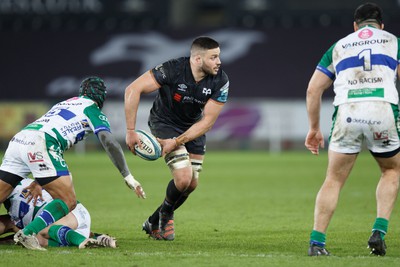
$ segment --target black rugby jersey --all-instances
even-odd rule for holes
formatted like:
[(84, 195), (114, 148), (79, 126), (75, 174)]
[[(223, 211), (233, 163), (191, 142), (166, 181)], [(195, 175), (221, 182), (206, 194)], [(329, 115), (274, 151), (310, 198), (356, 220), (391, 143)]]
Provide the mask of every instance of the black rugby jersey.
[(185, 130), (201, 119), (204, 106), (210, 98), (224, 104), (227, 100), (229, 88), (229, 80), (224, 71), (220, 68), (216, 76), (208, 75), (202, 79), (199, 83), (196, 83), (192, 74), (189, 57), (182, 57), (165, 62), (155, 67), (151, 71), (157, 82), (161, 85), (151, 110), (149, 120), (152, 122), (160, 121), (178, 128)]

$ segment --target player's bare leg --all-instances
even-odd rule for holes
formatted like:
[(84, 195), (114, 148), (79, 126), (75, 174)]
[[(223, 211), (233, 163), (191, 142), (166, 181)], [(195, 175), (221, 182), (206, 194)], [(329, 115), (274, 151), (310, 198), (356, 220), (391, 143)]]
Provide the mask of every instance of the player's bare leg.
[(11, 193), (13, 189), (13, 187), (8, 183), (1, 180), (0, 181), (0, 205), (4, 202)]
[(382, 175), (379, 182), (376, 190), (377, 208), (377, 216), (384, 218), (389, 219), (395, 204), (397, 197), (399, 189), (400, 163), (400, 153), (391, 158), (376, 158), (377, 161), (381, 169)]
[[(78, 226), (78, 222), (76, 218), (73, 213), (70, 212), (65, 216), (60, 219), (53, 224), (56, 225), (62, 225), (67, 226), (72, 229), (76, 230)], [(48, 240), (50, 237), (48, 233), (50, 226), (48, 226), (38, 233), (37, 237), (41, 246), (44, 247), (48, 246)]]
[(329, 150), (329, 159), (326, 179), (320, 189), (317, 195), (314, 216), (314, 230), (325, 233), (330, 221), (333, 214), (336, 208), (340, 192), (346, 181), (353, 166), (357, 156), (356, 154), (350, 155), (342, 154)]
[(73, 210), (76, 206), (77, 202), (76, 201), (76, 197), (74, 188), (71, 176), (67, 175), (65, 176), (61, 176), (55, 180), (43, 186), (42, 186), (53, 198), (54, 199), (61, 199), (68, 207), (69, 211)]
[(398, 154), (390, 158), (385, 158), (375, 157), (381, 169), (382, 174), (376, 190), (377, 212), (377, 217), (373, 226), (372, 233), (368, 241), (368, 246), (371, 250), (371, 254), (382, 256), (386, 255), (386, 246), (384, 238), (387, 232), (389, 220), (396, 201), (399, 189), (400, 161), (400, 155)]
[(329, 150), (329, 158), (326, 178), (317, 195), (314, 213), (314, 222), (313, 231), (311, 235), (310, 248), (308, 253), (310, 256), (329, 255), (329, 253), (325, 248), (325, 234), (338, 202), (340, 192), (346, 181), (357, 157), (357, 154), (348, 155), (339, 153)]

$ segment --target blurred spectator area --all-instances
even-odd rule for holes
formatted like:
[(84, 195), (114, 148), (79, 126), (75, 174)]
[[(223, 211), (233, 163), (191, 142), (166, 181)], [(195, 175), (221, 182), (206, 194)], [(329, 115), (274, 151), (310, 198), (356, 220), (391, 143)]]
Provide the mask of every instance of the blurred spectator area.
[[(105, 0), (0, 0), (0, 31), (82, 31), (121, 31), (159, 29), (200, 28), (227, 27), (268, 28), (319, 27), (340, 26), (347, 27), (351, 23), (355, 6), (367, 1), (359, 1), (337, 0), (333, 1), (307, 0), (202, 0), (124, 0), (117, 1)], [(390, 23), (394, 21), (399, 22), (400, 0), (380, 0), (376, 2), (384, 9), (384, 21)]]

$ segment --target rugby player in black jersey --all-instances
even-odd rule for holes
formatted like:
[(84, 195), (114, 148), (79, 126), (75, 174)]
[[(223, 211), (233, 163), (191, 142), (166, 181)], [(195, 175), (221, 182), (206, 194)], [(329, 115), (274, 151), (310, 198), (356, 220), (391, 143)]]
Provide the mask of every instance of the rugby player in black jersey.
[(198, 37), (192, 43), (189, 57), (183, 57), (167, 61), (144, 73), (127, 87), (125, 93), (125, 111), (127, 131), (126, 138), (126, 144), (133, 153), (135, 145), (139, 143), (139, 137), (135, 131), (137, 112), (141, 94), (150, 93), (159, 90), (151, 109), (148, 124), (153, 135), (157, 137), (162, 147), (162, 153), (173, 177), (167, 185), (166, 196), (163, 202), (143, 224), (143, 230), (151, 237), (155, 239), (174, 240), (175, 236), (174, 227), (174, 211), (184, 203), (190, 194), (194, 191), (198, 184), (199, 174), (202, 169), (206, 144), (206, 134), (213, 126), (227, 100), (229, 88), (229, 78), (221, 68), (220, 51), (219, 43), (210, 37)]

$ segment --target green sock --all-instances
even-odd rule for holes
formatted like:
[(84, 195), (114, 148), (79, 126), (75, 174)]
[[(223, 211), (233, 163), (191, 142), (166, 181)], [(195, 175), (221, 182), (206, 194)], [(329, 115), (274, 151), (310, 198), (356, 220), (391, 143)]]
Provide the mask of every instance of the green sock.
[(319, 246), (324, 248), (326, 239), (326, 234), (313, 230), (310, 235), (310, 244), (314, 244)]
[(56, 241), (50, 238), (49, 240), (48, 238), (48, 247), (60, 247), (60, 244)]
[(69, 211), (68, 207), (65, 202), (60, 199), (55, 199), (45, 206), (42, 212), (30, 223), (23, 229), (24, 235), (30, 235), (34, 233), (36, 234), (45, 228), (66, 215)]
[(386, 234), (388, 229), (388, 225), (389, 221), (387, 219), (383, 218), (376, 218), (375, 222), (373, 226), (372, 231), (379, 231), (382, 239), (384, 239), (384, 238)]
[(85, 239), (86, 241), (86, 237), (66, 226), (60, 225), (54, 225), (49, 228), (49, 229), (48, 233), (50, 238), (58, 242), (59, 246), (79, 246)]

